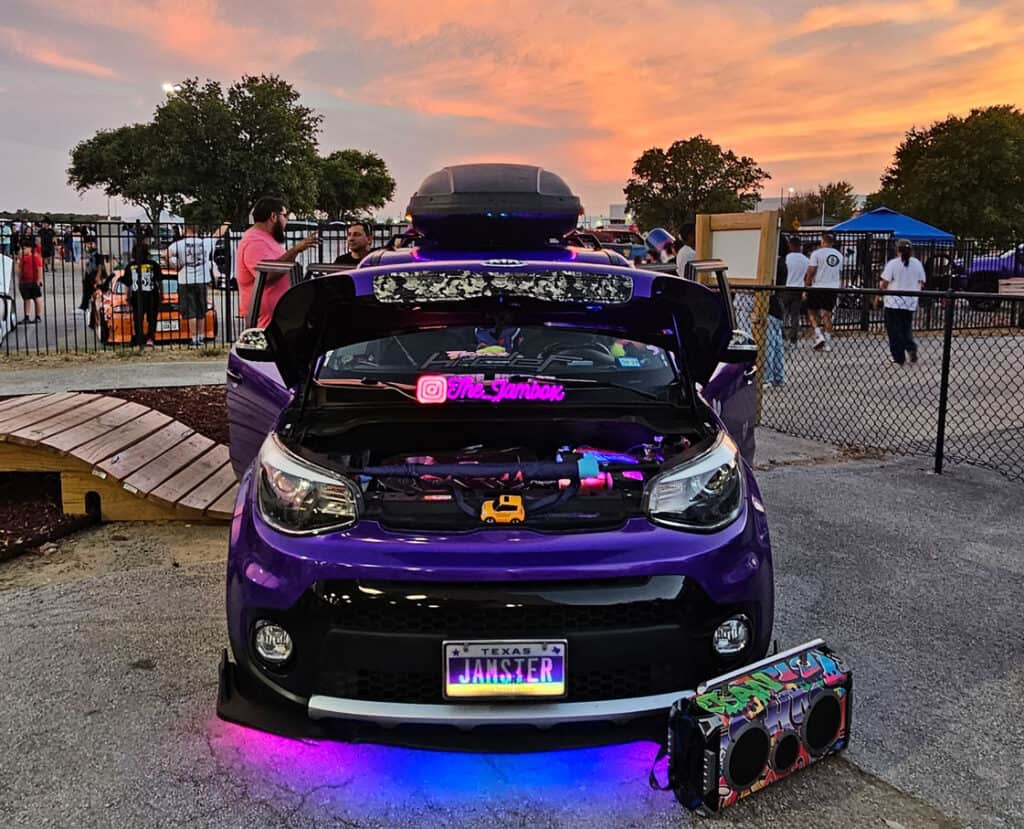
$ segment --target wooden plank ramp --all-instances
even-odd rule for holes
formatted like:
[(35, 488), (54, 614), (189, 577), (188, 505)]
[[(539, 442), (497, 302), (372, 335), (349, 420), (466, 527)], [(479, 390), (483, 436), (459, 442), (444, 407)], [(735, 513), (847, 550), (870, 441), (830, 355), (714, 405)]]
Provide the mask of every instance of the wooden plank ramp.
[(68, 515), (87, 512), (86, 503), (98, 496), (103, 520), (231, 520), (238, 485), (229, 462), (228, 448), (196, 433), (192, 428), (144, 405), (101, 394), (64, 392), (28, 395), (0, 401), (0, 471), (45, 471), (61, 473), (63, 509)]

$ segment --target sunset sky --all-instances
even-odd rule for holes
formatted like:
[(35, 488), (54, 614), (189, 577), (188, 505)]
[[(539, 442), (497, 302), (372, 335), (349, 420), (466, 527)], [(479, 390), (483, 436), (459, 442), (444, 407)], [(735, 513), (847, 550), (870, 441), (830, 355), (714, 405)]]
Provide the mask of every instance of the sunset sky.
[(0, 37), (0, 207), (105, 212), (107, 199), (96, 190), (79, 198), (65, 183), (69, 149), (98, 129), (149, 120), (162, 95), (160, 83), (193, 76), (231, 82), (246, 73), (277, 73), (298, 87), (306, 104), (325, 114), (320, 152), (349, 147), (375, 151), (385, 159), (399, 185), (394, 202), (380, 214), (398, 216), (426, 173), (448, 163), (488, 160), (538, 163), (564, 175), (593, 215), (620, 201), (632, 163), (643, 150), (700, 133), (757, 161), (773, 175), (764, 196), (844, 177), (861, 193), (871, 192), (905, 129), (986, 104), (1024, 104), (1024, 0), (851, 0), (847, 2), (624, 0), (425, 0), (419, 3), (323, 0), (265, 4), (244, 0), (5, 0)]

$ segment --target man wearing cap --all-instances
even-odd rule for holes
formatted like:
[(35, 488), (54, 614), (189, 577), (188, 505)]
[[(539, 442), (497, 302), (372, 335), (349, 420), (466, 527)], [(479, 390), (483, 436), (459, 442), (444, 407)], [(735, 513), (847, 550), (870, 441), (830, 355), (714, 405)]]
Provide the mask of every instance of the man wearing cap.
[(888, 293), (892, 291), (921, 291), (927, 278), (922, 263), (912, 255), (912, 243), (906, 239), (899, 239), (896, 248), (898, 255), (887, 263), (880, 278), (880, 287), (886, 294), (884, 299), (886, 328), (888, 335), (892, 362), (901, 367), (908, 356), (911, 363), (916, 363), (918, 358), (917, 346), (912, 335), (912, 319), (918, 305), (918, 298), (914, 296), (901, 296)]

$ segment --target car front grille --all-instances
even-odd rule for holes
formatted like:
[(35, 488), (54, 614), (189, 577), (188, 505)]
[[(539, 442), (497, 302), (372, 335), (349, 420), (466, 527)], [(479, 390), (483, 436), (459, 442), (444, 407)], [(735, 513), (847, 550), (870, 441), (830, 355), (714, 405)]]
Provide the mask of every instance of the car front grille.
[[(342, 698), (423, 704), (443, 703), (442, 673), (439, 656), (437, 670), (408, 671), (370, 670), (339, 665), (322, 669), (318, 676), (318, 693)], [(656, 664), (640, 663), (614, 667), (588, 667), (575, 672), (570, 662), (567, 683), (567, 701), (596, 701), (630, 698), (677, 691), (687, 686), (685, 674), (679, 667), (669, 663)]]

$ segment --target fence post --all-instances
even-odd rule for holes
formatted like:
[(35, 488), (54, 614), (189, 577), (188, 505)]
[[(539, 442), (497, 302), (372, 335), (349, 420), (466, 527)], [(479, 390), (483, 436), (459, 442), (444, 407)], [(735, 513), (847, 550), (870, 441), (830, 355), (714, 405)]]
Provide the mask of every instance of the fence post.
[(949, 379), (951, 355), (951, 344), (953, 328), (955, 305), (954, 291), (950, 287), (946, 292), (945, 300), (946, 302), (943, 341), (943, 349), (940, 388), (938, 424), (937, 429), (934, 472), (938, 475), (942, 473), (944, 454), (944, 446), (948, 400)]

